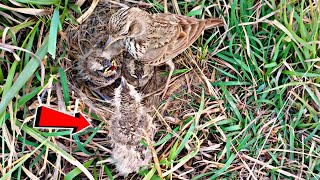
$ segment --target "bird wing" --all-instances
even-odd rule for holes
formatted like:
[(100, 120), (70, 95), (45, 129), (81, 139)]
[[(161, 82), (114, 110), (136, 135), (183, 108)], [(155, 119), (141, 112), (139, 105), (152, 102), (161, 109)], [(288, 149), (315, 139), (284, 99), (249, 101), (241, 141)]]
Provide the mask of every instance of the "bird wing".
[(205, 27), (205, 20), (199, 20), (195, 18), (182, 16), (178, 16), (180, 20), (180, 22), (179, 24), (181, 28), (181, 32), (185, 33), (187, 35), (177, 38), (173, 46), (174, 48), (170, 51), (166, 52), (166, 59), (171, 59), (175, 57), (186, 49), (193, 43), (194, 43), (199, 36), (200, 36), (203, 31)]
[(140, 60), (146, 64), (155, 65), (162, 65), (165, 61), (167, 52), (172, 52), (175, 48), (174, 46), (179, 38), (181, 39), (185, 39), (186, 35), (183, 31), (179, 24), (180, 21), (177, 15), (160, 13), (152, 15), (152, 22), (148, 23), (151, 24), (148, 30), (148, 34), (146, 38), (148, 39), (149, 45), (148, 49), (144, 55)]
[(151, 46), (148, 48), (153, 49), (159, 48), (166, 45), (167, 44), (172, 42), (172, 40), (176, 39), (178, 35), (180, 32), (179, 23), (179, 19), (173, 14), (167, 14), (161, 13), (159, 14), (153, 14), (151, 20), (152, 22), (148, 23), (150, 24), (148, 31), (147, 38), (149, 39)]
[(158, 48), (153, 49), (149, 49), (146, 53), (141, 60), (144, 64), (146, 64), (156, 66), (160, 65), (164, 63), (163, 58), (165, 55), (167, 48), (167, 46), (163, 46)]
[(147, 36), (150, 40), (150, 46), (143, 57), (141, 61), (147, 62), (151, 61), (150, 64), (157, 65), (165, 63), (167, 61), (172, 59), (181, 53), (197, 40), (197, 39), (205, 29), (212, 28), (223, 24), (224, 22), (220, 19), (213, 19), (200, 20), (192, 17), (188, 17), (180, 15), (170, 14), (153, 14), (153, 28), (154, 28), (151, 32), (152, 36)]

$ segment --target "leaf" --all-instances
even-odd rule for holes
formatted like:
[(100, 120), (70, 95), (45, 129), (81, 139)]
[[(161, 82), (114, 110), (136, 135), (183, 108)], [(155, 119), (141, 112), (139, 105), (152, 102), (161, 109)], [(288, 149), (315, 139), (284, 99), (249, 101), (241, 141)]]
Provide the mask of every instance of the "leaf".
[(44, 139), (42, 143), (36, 148), (31, 152), (23, 156), (16, 161), (16, 162), (20, 162), (16, 164), (18, 165), (16, 165), (12, 167), (11, 167), (10, 171), (6, 172), (8, 173), (3, 174), (3, 175), (0, 179), (0, 180), (4, 180), (12, 174), (18, 167), (22, 166), (23, 163), (27, 160), (40, 148), (47, 142), (45, 141), (49, 141), (46, 139)]
[(6, 9), (8, 10), (17, 12), (25, 14), (36, 15), (47, 15), (51, 12), (45, 9), (41, 9), (27, 8), (15, 8), (11, 7), (1, 4), (0, 3), (0, 8)]
[(214, 173), (216, 174), (209, 178), (211, 179), (215, 179), (224, 173), (230, 166), (233, 161), (236, 157), (236, 156), (235, 154), (231, 154), (231, 155), (227, 162), (226, 162), (224, 167)]
[(38, 5), (56, 5), (60, 4), (60, 0), (14, 0), (21, 3), (26, 3)]
[[(4, 113), (9, 103), (12, 99), (20, 90), (30, 78), (30, 77), (34, 75), (34, 73), (37, 69), (39, 65), (39, 62), (36, 57), (33, 57), (28, 63), (20, 74), (15, 82), (9, 90), (7, 94), (2, 99), (0, 103), (0, 116)], [(43, 43), (42, 45), (35, 54), (38, 58), (43, 59), (47, 52), (48, 43), (48, 39), (46, 38)]]
[[(71, 180), (77, 176), (81, 173), (82, 173), (81, 169), (79, 169), (78, 167), (74, 169), (73, 170), (66, 174), (65, 179), (66, 180)], [(93, 163), (94, 159), (92, 159), (88, 161), (83, 164), (84, 167), (87, 168)]]
[(66, 75), (64, 71), (61, 67), (59, 67), (59, 71), (61, 83), (63, 94), (66, 107), (67, 106), (69, 106), (70, 96), (69, 97), (68, 83)]
[(49, 32), (49, 38), (48, 49), (48, 53), (51, 54), (53, 59), (55, 59), (56, 53), (56, 48), (57, 36), (58, 28), (60, 24), (59, 15), (59, 11), (57, 7), (54, 11), (52, 18), (51, 24)]
[(186, 16), (191, 17), (192, 16), (201, 15), (202, 13), (202, 9), (197, 9), (199, 10), (194, 10), (189, 12), (189, 13), (186, 14)]
[(311, 45), (308, 44), (302, 39), (298, 36), (290, 29), (288, 29), (282, 24), (278, 21), (277, 20), (273, 20), (272, 23), (277, 27), (280, 29), (290, 37), (297, 45), (301, 44), (301, 45), (309, 50), (312, 50)]
[(32, 98), (36, 96), (40, 91), (42, 88), (43, 87), (38, 87), (36, 88), (35, 89), (35, 90), (25, 95), (20, 98), (19, 97), (18, 103), (18, 107), (22, 106), (23, 105)]

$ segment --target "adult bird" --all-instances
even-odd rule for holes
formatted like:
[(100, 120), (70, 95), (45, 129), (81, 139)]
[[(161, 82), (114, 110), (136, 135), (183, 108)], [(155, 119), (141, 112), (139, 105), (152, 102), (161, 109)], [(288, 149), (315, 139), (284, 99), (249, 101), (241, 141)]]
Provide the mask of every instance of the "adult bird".
[(170, 80), (174, 70), (174, 64), (171, 60), (184, 51), (193, 43), (194, 43), (204, 30), (207, 29), (223, 25), (224, 21), (221, 19), (213, 18), (205, 19), (201, 19), (168, 13), (163, 13), (151, 14), (138, 8), (133, 7), (131, 8), (123, 8), (119, 10), (111, 16), (108, 24), (109, 28), (109, 38), (106, 44), (106, 47), (103, 53), (103, 56), (109, 59), (125, 50), (135, 59), (139, 60), (144, 64), (155, 66), (159, 66), (166, 63), (170, 68), (170, 70), (165, 87), (163, 96), (165, 95), (169, 86)]

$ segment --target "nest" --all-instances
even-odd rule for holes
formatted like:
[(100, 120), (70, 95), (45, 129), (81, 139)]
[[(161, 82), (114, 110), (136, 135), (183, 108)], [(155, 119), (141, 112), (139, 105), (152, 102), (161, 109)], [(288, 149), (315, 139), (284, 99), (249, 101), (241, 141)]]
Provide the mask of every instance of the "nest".
[[(99, 3), (87, 20), (83, 23), (81, 25), (75, 26), (71, 24), (66, 28), (64, 35), (60, 40), (58, 47), (58, 51), (61, 55), (66, 49), (66, 55), (62, 64), (63, 67), (66, 72), (70, 89), (75, 93), (77, 97), (84, 102), (87, 107), (101, 118), (104, 119), (109, 117), (111, 112), (110, 105), (110, 101), (101, 100), (98, 94), (94, 92), (90, 85), (85, 83), (80, 79), (78, 77), (79, 70), (76, 67), (78, 62), (80, 58), (85, 56), (91, 49), (96, 48), (103, 48), (105, 38), (107, 38), (106, 29), (109, 18), (116, 10), (112, 11), (109, 4), (105, 3)], [(111, 87), (106, 87), (105, 92), (108, 92), (108, 96), (112, 94), (114, 86), (109, 86)]]
[[(110, 117), (110, 112), (112, 112), (110, 105), (113, 96), (114, 88), (118, 87), (119, 81), (118, 81), (110, 85), (99, 89), (100, 94), (89, 84), (85, 82), (78, 77), (79, 69), (77, 68), (77, 64), (81, 58), (85, 57), (87, 53), (94, 49), (102, 49), (105, 47), (105, 43), (108, 38), (108, 31), (107, 26), (110, 16), (122, 7), (112, 7), (109, 3), (102, 1), (96, 7), (90, 16), (80, 26), (69, 25), (66, 29), (64, 38), (61, 38), (59, 47), (58, 48), (61, 55), (65, 47), (67, 52), (65, 59), (64, 57), (63, 68), (65, 69), (69, 83), (69, 88), (74, 91), (79, 98), (84, 102), (86, 106), (101, 118), (104, 119)], [(159, 87), (163, 86), (166, 79), (165, 76), (161, 77), (158, 70), (156, 72), (150, 81), (144, 87), (138, 88), (139, 92), (148, 96), (144, 100), (144, 104), (148, 107), (160, 105), (160, 98), (157, 96), (149, 95), (160, 89)], [(106, 97), (110, 97), (106, 99), (101, 98), (101, 94)]]

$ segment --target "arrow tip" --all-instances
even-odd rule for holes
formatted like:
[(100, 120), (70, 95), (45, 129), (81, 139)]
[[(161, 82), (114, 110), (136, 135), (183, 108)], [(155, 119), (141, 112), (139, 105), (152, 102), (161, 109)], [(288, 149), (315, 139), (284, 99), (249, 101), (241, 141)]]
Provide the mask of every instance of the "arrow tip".
[(81, 113), (76, 113), (75, 116), (76, 117), (78, 118), (77, 123), (78, 121), (77, 125), (78, 126), (74, 128), (72, 134), (77, 133), (78, 133), (83, 130), (92, 125), (90, 123)]

